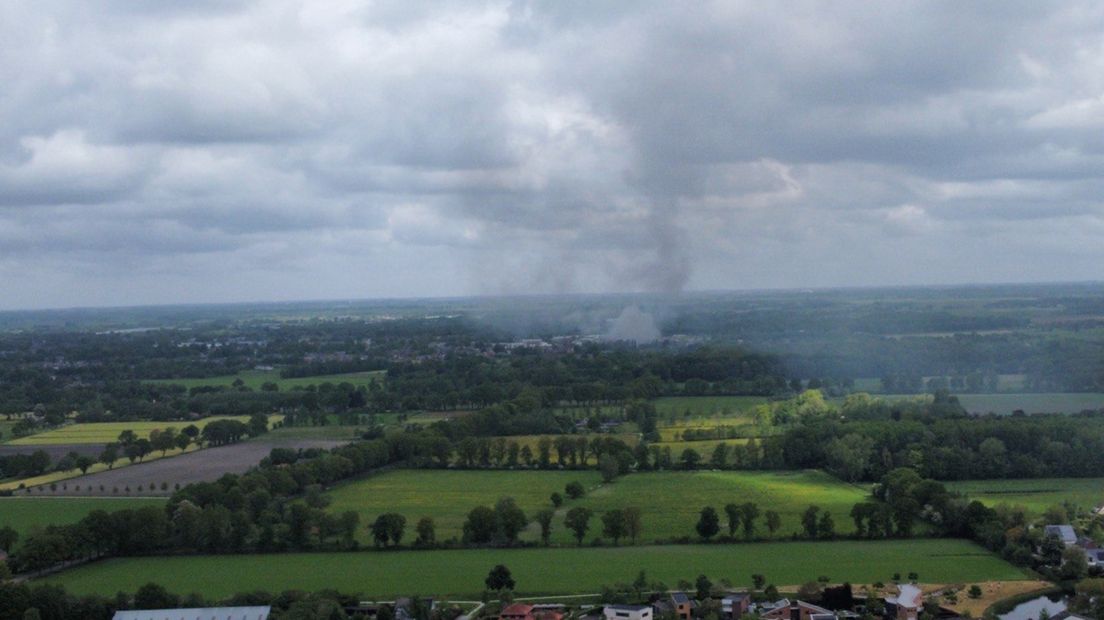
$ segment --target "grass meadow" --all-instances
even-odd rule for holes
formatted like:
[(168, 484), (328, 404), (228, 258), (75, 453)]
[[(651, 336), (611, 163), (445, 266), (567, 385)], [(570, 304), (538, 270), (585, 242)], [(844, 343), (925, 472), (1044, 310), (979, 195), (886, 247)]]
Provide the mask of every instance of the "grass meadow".
[[(552, 541), (563, 544), (573, 543), (572, 535), (563, 525), (563, 517), (572, 506), (584, 506), (596, 512), (585, 541), (602, 536), (600, 514), (611, 509), (635, 506), (643, 511), (643, 534), (639, 542), (697, 536), (694, 529), (703, 506), (712, 505), (722, 516), (725, 503), (757, 502), (762, 512), (771, 509), (779, 512), (782, 522), (777, 538), (800, 531), (800, 514), (812, 503), (832, 513), (838, 533), (850, 532), (853, 524), (847, 515), (853, 505), (865, 497), (867, 492), (819, 471), (787, 472), (665, 472), (630, 474), (603, 485), (595, 471), (475, 471), (397, 470), (339, 486), (330, 493), (332, 512), (356, 510), (365, 525), (384, 512), (397, 512), (406, 516), (409, 531), (423, 515), (435, 519), (437, 539), (460, 538), (467, 513), (478, 505), (492, 505), (501, 497), (512, 496), (531, 519), (539, 509), (552, 508), (549, 496), (575, 479), (588, 488), (588, 495), (577, 500), (566, 500), (554, 519)], [(532, 541), (539, 540), (539, 528), (533, 523), (521, 538)], [(757, 536), (767, 536), (764, 518), (760, 516)], [(368, 542), (366, 528), (360, 540)]]
[(499, 562), (509, 567), (517, 583), (517, 595), (525, 596), (598, 592), (602, 584), (629, 583), (643, 569), (650, 580), (659, 580), (673, 587), (681, 579), (692, 581), (701, 573), (718, 582), (725, 578), (738, 585), (747, 585), (753, 573), (765, 574), (769, 583), (790, 587), (825, 576), (834, 582), (868, 583), (889, 580), (894, 573), (917, 572), (926, 583), (963, 583), (998, 580), (1022, 580), (1027, 578), (1020, 570), (968, 541), (948, 539), (918, 539), (881, 541), (788, 542), (729, 545), (680, 545), (609, 548), (493, 549), (431, 551), (156, 557), (110, 559), (69, 570), (44, 579), (77, 594), (113, 595), (116, 591), (132, 591), (150, 581), (166, 584), (174, 593), (200, 592), (209, 597), (226, 597), (235, 593), (262, 589), (267, 591), (336, 589), (376, 599), (414, 594), (477, 599), (488, 571)]
[[(1104, 393), (990, 393), (986, 394), (955, 394), (968, 413), (977, 414), (993, 413), (1001, 415), (1010, 415), (1017, 410), (1022, 410), (1026, 413), (1078, 413), (1084, 409), (1104, 409)], [(918, 395), (893, 394), (882, 396), (889, 400), (914, 398)]]
[(94, 510), (113, 511), (155, 505), (164, 505), (164, 498), (134, 498), (16, 497), (2, 497), (0, 501), (0, 527), (9, 526), (13, 528), (23, 537), (35, 527), (44, 527), (48, 525), (63, 525), (75, 523)]
[(957, 395), (964, 408), (971, 413), (994, 413), (1007, 415), (1020, 408), (1027, 413), (1077, 413), (1083, 410), (1104, 408), (1104, 393), (997, 393), (995, 394), (962, 394)]
[(1015, 506), (1022, 506), (1035, 515), (1040, 515), (1051, 507), (1069, 502), (1081, 508), (1088, 509), (1104, 504), (1104, 478), (1057, 478), (1053, 479), (995, 480), (981, 480), (950, 482), (945, 483), (950, 490), (960, 492), (989, 506), (1004, 504)]
[[(853, 505), (867, 497), (867, 491), (845, 483), (823, 472), (811, 470), (767, 472), (729, 471), (662, 472), (635, 474), (619, 478), (578, 501), (598, 514), (611, 509), (636, 506), (643, 510), (643, 541), (662, 540), (678, 537), (696, 538), (695, 525), (704, 506), (713, 506), (721, 516), (723, 531), (726, 523), (723, 508), (726, 504), (752, 502), (758, 504), (760, 511), (773, 510), (781, 515), (781, 526), (775, 536), (780, 537), (801, 531), (800, 515), (812, 504), (832, 513), (838, 534), (853, 531), (853, 524), (848, 515)], [(762, 513), (757, 524), (757, 536), (768, 536)], [(600, 523), (593, 524), (594, 536), (601, 536)]]
[[(383, 512), (396, 512), (406, 516), (409, 541), (414, 540), (413, 527), (421, 517), (428, 516), (434, 518), (437, 539), (460, 538), (467, 514), (474, 508), (481, 505), (492, 506), (501, 497), (512, 497), (530, 518), (541, 508), (551, 508), (550, 496), (554, 491), (562, 494), (566, 484), (577, 480), (590, 490), (599, 484), (600, 476), (595, 470), (563, 471), (487, 471), (396, 470), (340, 485), (328, 494), (333, 501), (328, 510), (335, 513), (351, 510), (358, 511), (365, 526)], [(527, 532), (525, 538), (532, 540), (539, 539), (539, 531)], [(370, 541), (366, 527), (361, 527), (361, 541)]]
[(732, 439), (702, 440), (689, 441), (673, 440), (650, 444), (662, 448), (671, 448), (672, 458), (677, 462), (685, 449), (692, 449), (696, 451), (702, 456), (703, 462), (707, 462), (718, 444), (724, 443), (730, 447), (741, 446), (746, 444), (750, 440), (741, 438), (736, 438)]
[[(24, 437), (8, 442), (12, 445), (96, 444), (104, 444), (116, 441), (120, 433), (126, 430), (132, 430), (140, 437), (147, 437), (152, 430), (174, 428), (178, 431), (192, 423), (201, 429), (211, 422), (223, 419), (233, 419), (248, 423), (249, 416), (213, 416), (195, 421), (145, 421), (81, 423), (67, 425), (51, 430)], [(269, 416), (270, 426), (282, 420), (283, 416)]]

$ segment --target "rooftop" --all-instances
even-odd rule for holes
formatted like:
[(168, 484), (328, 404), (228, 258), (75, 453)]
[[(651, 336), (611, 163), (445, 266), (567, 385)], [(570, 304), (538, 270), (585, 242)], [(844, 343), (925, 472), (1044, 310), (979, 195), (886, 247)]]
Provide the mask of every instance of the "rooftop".
[(220, 607), (119, 611), (113, 616), (113, 620), (267, 620), (271, 611), (271, 606), (246, 606), (242, 607)]

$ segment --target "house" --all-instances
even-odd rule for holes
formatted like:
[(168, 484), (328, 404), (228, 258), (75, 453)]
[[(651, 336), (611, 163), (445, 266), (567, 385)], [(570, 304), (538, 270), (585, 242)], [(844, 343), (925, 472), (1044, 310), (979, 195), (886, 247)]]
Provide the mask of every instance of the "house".
[(900, 585), (897, 596), (888, 596), (885, 600), (885, 618), (893, 618), (897, 620), (917, 620), (924, 604), (922, 591), (916, 586), (909, 584)]
[(835, 620), (835, 614), (830, 610), (804, 601), (783, 599), (786, 604), (777, 605), (766, 611), (760, 611), (760, 619), (765, 620)]
[(562, 620), (564, 608), (562, 605), (535, 605), (520, 603), (515, 603), (508, 606), (502, 610), (499, 616), (500, 620)]
[(654, 611), (657, 616), (672, 615), (676, 617), (680, 620), (690, 620), (693, 614), (693, 611), (696, 606), (695, 602), (684, 592), (674, 592), (664, 599), (657, 600), (653, 604)]
[(113, 616), (113, 620), (267, 620), (271, 612), (271, 606), (249, 606), (247, 607), (224, 607), (142, 610), (117, 611)]
[(652, 606), (648, 605), (606, 605), (603, 611), (605, 620), (653, 620), (654, 616)]
[(749, 611), (750, 601), (750, 596), (745, 593), (739, 593), (737, 594), (731, 594), (724, 597), (721, 602), (721, 615), (724, 620), (736, 620)]
[(1067, 547), (1077, 544), (1078, 538), (1072, 526), (1068, 524), (1061, 524), (1059, 525), (1046, 525), (1044, 529), (1044, 535), (1047, 537), (1053, 537), (1058, 539)]

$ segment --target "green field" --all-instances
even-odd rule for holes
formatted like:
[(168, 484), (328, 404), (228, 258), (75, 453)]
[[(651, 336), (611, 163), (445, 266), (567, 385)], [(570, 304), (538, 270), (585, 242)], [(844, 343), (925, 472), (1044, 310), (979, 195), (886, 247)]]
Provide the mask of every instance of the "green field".
[(607, 548), (426, 551), (170, 557), (112, 559), (69, 570), (45, 579), (78, 594), (112, 595), (118, 591), (133, 591), (149, 581), (165, 584), (174, 592), (201, 592), (208, 597), (225, 597), (242, 591), (298, 589), (308, 591), (331, 588), (376, 599), (413, 594), (478, 598), (487, 572), (497, 563), (508, 565), (517, 583), (517, 595), (531, 595), (599, 592), (601, 585), (630, 581), (643, 569), (649, 579), (672, 585), (704, 573), (715, 582), (726, 578), (739, 585), (748, 584), (752, 573), (764, 574), (770, 583), (788, 587), (826, 576), (835, 582), (870, 583), (876, 581), (888, 582), (894, 573), (917, 572), (924, 583), (950, 583), (1027, 579), (1021, 571), (968, 541), (943, 539), (916, 540), (764, 543), (737, 545), (698, 545)]
[(231, 386), (237, 379), (241, 379), (245, 386), (258, 391), (264, 383), (271, 382), (277, 384), (281, 390), (290, 390), (295, 388), (326, 383), (338, 384), (346, 381), (356, 386), (368, 386), (373, 380), (382, 381), (386, 371), (373, 371), (291, 378), (282, 378), (279, 370), (248, 370), (238, 374), (203, 378), (158, 379), (145, 381), (149, 383), (170, 384), (181, 385), (187, 388), (210, 386)]
[(5, 497), (0, 499), (0, 527), (8, 526), (12, 527), (23, 536), (34, 527), (44, 527), (48, 525), (63, 525), (77, 522), (93, 510), (113, 511), (152, 505), (164, 505), (164, 498), (85, 498)]
[[(787, 536), (801, 530), (800, 516), (811, 504), (832, 512), (837, 532), (844, 533), (853, 530), (853, 524), (848, 515), (853, 505), (867, 497), (867, 492), (822, 472), (813, 470), (790, 472), (707, 471), (687, 472), (665, 472), (634, 474), (620, 478), (583, 498), (580, 502), (597, 513), (630, 505), (639, 507), (643, 510), (644, 541), (686, 536), (696, 538), (695, 526), (702, 508), (711, 505), (721, 514), (723, 530), (725, 522), (723, 508), (727, 503), (757, 503), (761, 511), (774, 510), (781, 515), (781, 527), (776, 536)], [(764, 537), (768, 534), (762, 515), (758, 521), (757, 534)], [(593, 536), (600, 536), (600, 525), (596, 523)]]
[[(492, 506), (501, 497), (513, 497), (530, 518), (541, 508), (551, 508), (550, 495), (555, 492), (563, 493), (564, 486), (571, 481), (579, 481), (589, 489), (598, 484), (601, 479), (595, 470), (565, 471), (478, 471), (396, 470), (338, 486), (329, 495), (333, 501), (328, 510), (334, 514), (353, 509), (360, 513), (362, 524), (367, 524), (382, 512), (397, 512), (406, 516), (409, 534), (413, 541), (413, 526), (422, 516), (431, 516), (435, 521), (437, 538), (442, 541), (452, 537), (460, 538), (467, 513), (479, 505)], [(369, 540), (366, 528), (362, 528), (362, 541)], [(529, 532), (525, 538), (539, 539), (535, 532)]]
[[(588, 507), (596, 513), (586, 540), (601, 537), (600, 513), (611, 509), (635, 506), (643, 510), (643, 533), (640, 543), (679, 537), (697, 537), (694, 528), (702, 508), (709, 504), (722, 513), (725, 503), (757, 502), (761, 511), (774, 510), (780, 513), (783, 523), (776, 537), (788, 536), (800, 530), (800, 514), (812, 503), (832, 513), (839, 533), (851, 532), (850, 508), (866, 496), (866, 491), (818, 471), (792, 472), (665, 472), (630, 474), (602, 486), (595, 471), (471, 471), (397, 470), (337, 487), (330, 495), (333, 500), (329, 510), (335, 513), (353, 509), (360, 513), (362, 523), (367, 523), (383, 512), (397, 512), (406, 516), (409, 530), (424, 515), (435, 519), (438, 540), (461, 536), (463, 523), (469, 510), (479, 505), (490, 505), (503, 496), (513, 497), (530, 518), (540, 509), (552, 507), (548, 496), (555, 491), (562, 492), (567, 482), (578, 480), (591, 490), (586, 497), (563, 504), (553, 525), (553, 541), (565, 544), (574, 541), (561, 522), (566, 510), (576, 505)], [(523, 535), (523, 540), (538, 540), (540, 531), (534, 523)], [(757, 534), (768, 535), (761, 516)], [(361, 540), (367, 540), (366, 529)]]
[(692, 417), (736, 416), (768, 401), (766, 397), (750, 396), (696, 396), (694, 397), (662, 397), (653, 401), (661, 419), (665, 419), (672, 413), (679, 417), (683, 417), (688, 410)]
[(17, 420), (11, 420), (11, 421), (0, 419), (0, 444), (6, 443), (13, 439), (13, 435), (12, 430), (17, 422)]
[(960, 492), (991, 506), (1006, 504), (1014, 506), (1022, 506), (1037, 516), (1050, 508), (1068, 501), (1083, 509), (1089, 509), (1104, 504), (1104, 478), (1059, 478), (1054, 479), (1004, 480), (981, 480), (950, 482), (944, 484), (951, 490)]
[(684, 450), (688, 449), (692, 449), (698, 452), (703, 459), (703, 463), (707, 463), (711, 456), (713, 451), (718, 444), (725, 443), (730, 448), (748, 443), (749, 439), (737, 438), (732, 439), (714, 440), (679, 441), (675, 440), (651, 444), (649, 445), (661, 448), (671, 448), (672, 458), (677, 463)]
[[(214, 416), (195, 421), (172, 421), (156, 422), (146, 421), (82, 423), (68, 425), (55, 429), (19, 438), (8, 443), (12, 445), (91, 444), (105, 444), (117, 440), (120, 433), (126, 430), (132, 430), (140, 437), (147, 437), (152, 430), (172, 428), (179, 430), (189, 425), (194, 424), (201, 429), (209, 423), (222, 419), (234, 419), (248, 423), (249, 416)], [(270, 425), (280, 420), (284, 416), (269, 416)]]
[(1085, 409), (1097, 409), (1104, 408), (1104, 394), (1098, 393), (1025, 393), (1021, 394), (1007, 393), (995, 394), (961, 394), (957, 396), (965, 409), (972, 413), (987, 413), (1010, 414), (1019, 408), (1028, 413), (1077, 413)]

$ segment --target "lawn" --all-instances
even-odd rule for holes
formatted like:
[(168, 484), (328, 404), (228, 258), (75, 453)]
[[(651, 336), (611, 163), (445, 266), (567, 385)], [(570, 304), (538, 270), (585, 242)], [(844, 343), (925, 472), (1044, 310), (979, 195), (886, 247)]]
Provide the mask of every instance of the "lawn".
[[(163, 430), (171, 427), (179, 430), (189, 425), (194, 424), (201, 429), (209, 423), (223, 419), (234, 419), (248, 423), (249, 416), (214, 416), (195, 421), (165, 421), (159, 422), (143, 421), (89, 423), (72, 424), (10, 441), (11, 445), (85, 444), (104, 444), (117, 441), (119, 434), (125, 430), (132, 430), (140, 437), (147, 437), (152, 430), (159, 429)], [(269, 416), (270, 426), (282, 420), (283, 416)]]
[(950, 490), (961, 492), (990, 506), (1005, 504), (1025, 507), (1033, 514), (1040, 515), (1049, 508), (1068, 501), (1081, 508), (1088, 509), (1104, 504), (1104, 478), (1058, 478), (1053, 479), (1001, 480), (981, 480), (950, 482), (945, 483)]
[[(837, 533), (853, 531), (853, 524), (848, 515), (853, 505), (867, 497), (867, 491), (843, 482), (823, 472), (811, 470), (775, 472), (713, 471), (642, 473), (622, 477), (582, 498), (581, 503), (597, 513), (630, 505), (640, 507), (643, 512), (643, 542), (684, 536), (696, 538), (695, 527), (703, 507), (712, 505), (721, 516), (723, 530), (725, 523), (723, 507), (729, 503), (755, 502), (762, 513), (772, 509), (781, 515), (781, 527), (776, 536), (787, 536), (801, 530), (800, 515), (812, 504), (832, 513)], [(767, 536), (764, 517), (760, 516), (756, 534)], [(600, 523), (596, 521), (588, 539), (600, 535)]]
[[(788, 536), (800, 530), (800, 514), (812, 503), (832, 513), (838, 533), (846, 533), (853, 528), (848, 515), (853, 505), (867, 496), (865, 491), (818, 471), (792, 472), (665, 472), (632, 474), (602, 485), (595, 471), (473, 471), (397, 470), (339, 486), (329, 494), (333, 501), (329, 509), (333, 513), (356, 509), (365, 525), (383, 512), (397, 512), (407, 517), (408, 535), (412, 537), (413, 525), (424, 515), (435, 519), (437, 539), (460, 538), (467, 513), (477, 505), (493, 505), (500, 497), (512, 496), (531, 519), (539, 509), (552, 508), (549, 498), (552, 492), (562, 492), (567, 483), (576, 479), (588, 487), (588, 495), (578, 500), (568, 500), (558, 511), (553, 526), (553, 541), (566, 544), (573, 540), (562, 520), (568, 509), (581, 504), (596, 513), (585, 540), (602, 537), (600, 515), (608, 510), (633, 506), (643, 509), (643, 542), (681, 537), (697, 538), (694, 528), (702, 508), (710, 504), (721, 514), (726, 503), (756, 502), (762, 512), (772, 508), (781, 514), (782, 525), (776, 537)], [(540, 531), (534, 523), (523, 535), (523, 540), (538, 540)], [(757, 534), (768, 535), (761, 516)], [(362, 541), (368, 541), (366, 528), (362, 533)]]
[(1021, 571), (970, 542), (950, 539), (919, 539), (915, 540), (763, 543), (738, 545), (643, 546), (639, 547), (429, 551), (123, 558), (97, 562), (45, 578), (77, 594), (113, 595), (116, 591), (133, 591), (150, 581), (167, 585), (174, 593), (201, 592), (208, 597), (226, 597), (240, 591), (297, 589), (309, 591), (329, 588), (377, 599), (413, 594), (478, 598), (488, 571), (499, 562), (508, 566), (517, 582), (517, 595), (531, 595), (599, 592), (602, 585), (630, 581), (643, 569), (649, 578), (673, 586), (681, 579), (692, 581), (701, 573), (718, 582), (725, 578), (740, 586), (749, 583), (751, 573), (763, 573), (771, 584), (796, 585), (827, 575), (833, 582), (888, 582), (894, 573), (917, 572), (924, 582), (953, 583), (1027, 579)]
[(203, 378), (188, 378), (147, 380), (147, 383), (174, 384), (189, 388), (207, 386), (231, 386), (237, 379), (241, 379), (245, 386), (258, 391), (263, 384), (269, 382), (277, 384), (281, 390), (290, 390), (295, 388), (326, 383), (338, 384), (344, 382), (350, 383), (357, 387), (370, 385), (373, 380), (383, 381), (386, 371), (372, 371), (290, 378), (281, 378), (279, 370), (249, 370), (237, 374)]
[[(361, 514), (361, 524), (368, 524), (382, 512), (396, 512), (406, 516), (408, 533), (412, 541), (414, 524), (423, 516), (430, 516), (435, 520), (437, 538), (443, 540), (453, 537), (460, 538), (467, 514), (474, 508), (481, 505), (492, 506), (501, 497), (513, 497), (530, 518), (541, 508), (551, 508), (550, 496), (554, 491), (562, 493), (567, 482), (578, 481), (588, 488), (596, 486), (600, 480), (598, 473), (592, 470), (568, 471), (484, 471), (396, 470), (337, 486), (329, 495), (333, 501), (328, 510), (334, 514), (353, 509)], [(370, 541), (366, 527), (361, 532), (363, 541)], [(526, 537), (530, 539), (540, 538), (531, 531)]]
[(164, 498), (74, 498), (4, 497), (0, 500), (0, 527), (11, 526), (23, 537), (34, 527), (44, 527), (48, 525), (63, 525), (77, 522), (93, 510), (112, 511), (154, 505), (162, 506), (165, 502)]

